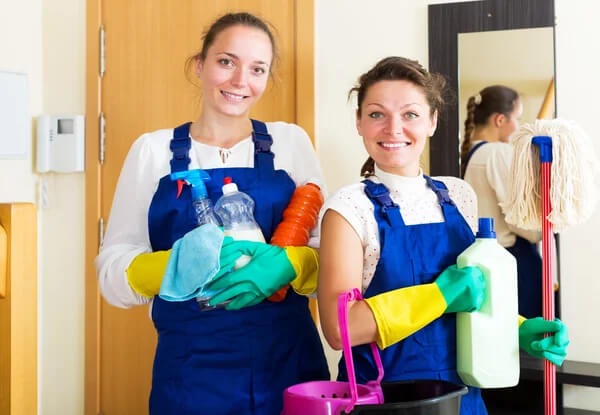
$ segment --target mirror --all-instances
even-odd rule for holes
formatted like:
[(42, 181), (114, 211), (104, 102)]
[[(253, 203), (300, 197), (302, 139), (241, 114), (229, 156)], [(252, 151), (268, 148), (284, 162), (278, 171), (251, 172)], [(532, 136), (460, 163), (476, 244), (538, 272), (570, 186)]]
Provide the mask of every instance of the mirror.
[[(545, 28), (552, 32), (551, 48), (553, 57), (554, 42), (553, 38), (554, 22), (554, 0), (486, 0), (428, 5), (428, 17), (429, 71), (445, 74), (451, 89), (455, 92), (459, 90), (459, 53), (458, 46), (460, 36), (464, 34), (480, 35), (495, 31), (519, 31), (523, 29)], [(435, 134), (430, 141), (430, 175), (435, 176), (459, 176), (459, 130), (459, 115), (458, 108), (464, 106), (458, 99), (449, 106)], [(512, 72), (514, 67), (501, 66)], [(511, 49), (511, 45), (507, 42), (503, 47)], [(554, 66), (554, 58), (551, 59), (552, 73)], [(519, 45), (512, 45), (514, 49)]]
[(458, 34), (458, 91), (457, 95), (459, 118), (459, 142), (464, 134), (464, 123), (466, 116), (467, 100), (489, 85), (503, 85), (518, 91), (523, 108), (523, 113), (519, 121), (521, 123), (532, 123), (537, 118), (553, 118), (554, 64), (553, 27), (542, 28), (464, 33)]

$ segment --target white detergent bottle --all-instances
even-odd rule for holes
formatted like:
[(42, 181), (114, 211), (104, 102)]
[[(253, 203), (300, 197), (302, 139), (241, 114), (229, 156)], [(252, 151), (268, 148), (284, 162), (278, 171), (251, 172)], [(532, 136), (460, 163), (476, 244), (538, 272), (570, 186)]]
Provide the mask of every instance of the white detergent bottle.
[[(253, 215), (255, 203), (251, 197), (245, 193), (238, 190), (237, 186), (229, 176), (224, 179), (223, 194), (217, 201), (214, 208), (215, 212), (220, 218), (224, 228), (224, 234), (231, 237), (236, 240), (246, 240), (258, 242), (265, 242), (262, 232)], [(244, 255), (235, 262), (234, 269), (238, 269), (244, 266), (249, 262), (251, 257)]]
[(457, 267), (477, 266), (482, 270), (485, 280), (485, 299), (479, 311), (471, 312), (457, 312), (457, 371), (464, 384), (481, 388), (498, 388), (515, 386), (519, 380), (518, 304), (517, 271), (516, 258), (497, 242), (494, 230), (493, 218), (480, 218), (475, 242), (457, 257)]

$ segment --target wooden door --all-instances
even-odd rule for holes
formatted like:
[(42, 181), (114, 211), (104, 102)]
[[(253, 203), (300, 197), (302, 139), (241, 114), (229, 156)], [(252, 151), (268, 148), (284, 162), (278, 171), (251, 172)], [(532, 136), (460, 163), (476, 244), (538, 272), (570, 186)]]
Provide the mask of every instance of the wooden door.
[[(197, 117), (200, 110), (200, 90), (187, 79), (184, 73), (184, 62), (200, 49), (202, 32), (219, 15), (229, 11), (249, 11), (270, 21), (276, 27), (281, 59), (276, 70), (276, 78), (254, 110), (252, 116), (262, 120), (281, 120), (300, 124), (313, 136), (313, 54), (312, 47), (313, 3), (305, 0), (201, 0), (88, 0), (87, 116), (86, 185), (86, 279), (86, 357), (85, 414), (147, 414), (156, 337), (147, 306), (124, 310), (110, 306), (99, 296), (93, 263), (98, 247), (99, 219), (108, 220), (114, 192), (122, 164), (133, 141), (143, 133), (162, 128), (170, 128)], [(98, 115), (104, 113), (106, 129), (104, 162), (100, 165), (98, 150)], [(98, 74), (99, 26), (104, 26), (105, 48), (105, 72), (102, 78)]]

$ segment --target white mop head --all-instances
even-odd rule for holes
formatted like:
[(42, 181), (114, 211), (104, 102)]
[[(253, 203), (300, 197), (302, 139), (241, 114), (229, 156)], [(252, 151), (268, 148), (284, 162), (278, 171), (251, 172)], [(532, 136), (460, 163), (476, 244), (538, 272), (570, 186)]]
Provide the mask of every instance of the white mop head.
[(557, 119), (553, 120), (536, 120), (534, 124), (524, 124), (511, 139), (514, 146), (508, 197), (507, 201), (501, 204), (507, 222), (523, 229), (542, 230), (541, 186), (539, 148), (531, 142), (534, 136), (548, 136), (552, 138), (552, 155), (550, 191), (551, 212), (547, 219), (553, 224), (554, 232), (559, 232), (568, 226), (586, 221), (592, 214), (599, 197), (600, 175), (600, 162), (597, 158), (591, 141), (585, 132), (572, 121)]

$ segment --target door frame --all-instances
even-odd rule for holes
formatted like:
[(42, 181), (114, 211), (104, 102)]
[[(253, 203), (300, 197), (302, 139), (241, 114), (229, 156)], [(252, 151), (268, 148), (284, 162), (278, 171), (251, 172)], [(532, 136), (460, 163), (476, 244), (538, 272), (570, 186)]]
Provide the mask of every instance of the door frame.
[[(102, 24), (101, 0), (86, 0), (86, 103), (85, 206), (85, 352), (84, 375), (84, 415), (98, 415), (100, 411), (100, 317), (101, 297), (94, 265), (94, 261), (99, 249), (99, 221), (102, 216), (101, 205), (101, 167), (99, 161), (99, 127), (98, 122), (101, 111), (101, 80), (99, 75), (100, 59), (100, 28)], [(295, 62), (295, 113), (296, 123), (306, 131), (314, 144), (314, 23), (314, 0), (294, 0), (295, 42), (294, 50)], [(316, 304), (312, 300), (310, 304), (311, 311), (316, 319)]]

